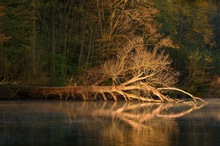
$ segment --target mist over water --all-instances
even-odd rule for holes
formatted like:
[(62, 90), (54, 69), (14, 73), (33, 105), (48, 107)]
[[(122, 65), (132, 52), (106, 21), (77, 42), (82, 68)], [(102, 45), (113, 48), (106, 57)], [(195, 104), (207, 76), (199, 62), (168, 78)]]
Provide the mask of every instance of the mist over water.
[(217, 146), (220, 142), (220, 99), (209, 99), (207, 105), (197, 104), (169, 104), (171, 103), (158, 104), (139, 102), (127, 102), (123, 101), (113, 102), (109, 101), (105, 102), (100, 101), (96, 102), (70, 101), (0, 101), (0, 145), (14, 145), (18, 146), (31, 145), (87, 145), (85, 146), (94, 145), (106, 146), (117, 145), (133, 145), (141, 145), (152, 146), (161, 145), (165, 146), (184, 145), (182, 146), (188, 145), (199, 146), (204, 145)]

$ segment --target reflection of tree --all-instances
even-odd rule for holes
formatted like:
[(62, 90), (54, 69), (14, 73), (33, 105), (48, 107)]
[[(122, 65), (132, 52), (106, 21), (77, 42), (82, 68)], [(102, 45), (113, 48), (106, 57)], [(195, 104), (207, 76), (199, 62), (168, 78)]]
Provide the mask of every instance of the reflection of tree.
[(202, 108), (204, 104), (200, 105), (196, 104), (184, 104), (162, 103), (164, 104), (157, 103), (135, 102), (117, 102), (64, 102), (60, 102), (60, 106), (48, 107), (54, 111), (61, 112), (68, 114), (69, 122), (71, 126), (78, 135), (87, 135), (88, 137), (95, 134), (98, 139), (98, 145), (127, 145), (131, 144), (134, 145), (153, 144), (157, 145), (158, 142), (163, 145), (170, 145), (172, 140), (173, 139), (177, 139), (179, 134), (179, 128), (178, 124), (174, 119), (185, 115), (190, 113), (195, 110)]
[[(122, 145), (158, 145), (159, 142), (161, 146), (162, 145), (170, 145), (171, 141), (171, 139), (177, 137), (179, 132), (178, 124), (173, 120), (155, 120), (155, 122), (152, 122), (147, 125), (143, 128), (139, 130), (138, 131), (132, 128), (128, 128), (127, 129), (125, 125), (113, 125), (109, 127), (108, 127), (102, 132), (100, 137), (102, 138), (101, 142), (104, 142), (100, 145), (104, 144), (105, 141), (116, 142)], [(115, 143), (111, 143), (109, 145), (113, 144)]]
[[(3, 132), (9, 135), (10, 134), (7, 126), (11, 126), (6, 122), (15, 121), (15, 119), (17, 123), (28, 122), (24, 125), (20, 124), (15, 124), (13, 127), (18, 134), (25, 127), (29, 127), (30, 137), (34, 137), (37, 132), (46, 135), (47, 133), (54, 133), (55, 130), (56, 135), (49, 135), (48, 139), (52, 141), (59, 140), (67, 141), (74, 142), (79, 145), (92, 145), (87, 141), (92, 141), (94, 145), (145, 145), (149, 144), (157, 145), (158, 141), (162, 145), (171, 145), (171, 139), (175, 139), (178, 138), (179, 130), (178, 123), (172, 119), (183, 116), (195, 110), (203, 107), (205, 105), (187, 104), (173, 104), (169, 103), (165, 104), (138, 102), (122, 102), (60, 102), (50, 103), (46, 102), (34, 103), (20, 103), (19, 106), (16, 104), (1, 104), (0, 107), (3, 109), (10, 107), (8, 113), (14, 113), (14, 117), (10, 120), (4, 111), (0, 112), (2, 113), (6, 129)], [(27, 114), (32, 116), (27, 118)], [(4, 136), (4, 140), (8, 139)], [(23, 114), (24, 111), (28, 113)], [(25, 117), (26, 119), (21, 119)]]
[(197, 110), (201, 108), (206, 105), (206, 103), (198, 104), (193, 103), (191, 104), (185, 104), (181, 103), (177, 104), (171, 103), (157, 103), (135, 102), (81, 102), (70, 104), (72, 103), (67, 102), (63, 103), (64, 102), (60, 102), (59, 106), (52, 106), (46, 107), (52, 109), (53, 111), (57, 111), (66, 113), (69, 117), (70, 123), (74, 122), (74, 120), (80, 117), (81, 118), (89, 118), (99, 120), (97, 119), (102, 118), (104, 117), (112, 119), (112, 121), (118, 121), (123, 122), (134, 128), (143, 128), (149, 125), (149, 122), (163, 118), (177, 118), (185, 115), (195, 110)]
[[(169, 118), (174, 118), (183, 116), (193, 111), (194, 110), (202, 108), (205, 104), (200, 105), (194, 104), (182, 104), (180, 105), (168, 103), (166, 104), (146, 103), (130, 103), (126, 102), (123, 106), (119, 107), (117, 106), (117, 102), (115, 102), (112, 106), (108, 107), (107, 108), (107, 103), (103, 103), (103, 107), (99, 109), (92, 111), (93, 115), (93, 116), (97, 117), (102, 116), (110, 116), (114, 119), (118, 119), (128, 124), (129, 125), (134, 128), (145, 128), (143, 127), (149, 126), (148, 122), (155, 119), (156, 118), (160, 118), (164, 117)], [(176, 108), (180, 108), (181, 106), (181, 111), (177, 111)], [(173, 111), (171, 114), (171, 110)]]
[[(109, 107), (100, 109), (93, 115), (98, 116), (107, 116), (111, 115), (113, 119), (112, 125), (107, 128), (103, 131), (101, 136), (103, 141), (101, 142), (110, 141), (121, 143), (121, 145), (128, 145), (132, 143), (132, 145), (143, 145), (152, 144), (156, 145), (158, 141), (165, 143), (168, 143), (170, 138), (170, 134), (178, 135), (178, 127), (177, 123), (173, 120), (164, 120), (161, 118), (157, 118), (157, 114), (169, 108), (169, 104), (163, 104), (141, 103), (126, 103), (121, 106), (117, 106), (117, 102), (109, 108)], [(132, 128), (126, 128), (129, 124)], [(120, 124), (121, 121), (127, 124)], [(115, 143), (110, 143), (113, 144)]]

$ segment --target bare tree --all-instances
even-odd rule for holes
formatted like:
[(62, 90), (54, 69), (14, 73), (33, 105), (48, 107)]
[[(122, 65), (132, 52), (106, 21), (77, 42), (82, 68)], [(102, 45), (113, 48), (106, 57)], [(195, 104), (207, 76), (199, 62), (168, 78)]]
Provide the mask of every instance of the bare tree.
[[(152, 102), (184, 102), (179, 100), (170, 98), (161, 91), (168, 90), (174, 90), (182, 92), (192, 97), (195, 102), (198, 100), (203, 101), (203, 100), (188, 93), (180, 89), (172, 87), (177, 81), (176, 76), (179, 74), (170, 67), (171, 62), (168, 55), (163, 52), (156, 49), (150, 51), (145, 49), (143, 42), (143, 38), (139, 38), (137, 37), (128, 43), (126, 47), (119, 49), (117, 55), (111, 59), (103, 63), (100, 67), (94, 68), (89, 71), (87, 71), (87, 75), (84, 79), (84, 83), (81, 85), (62, 87), (44, 88), (46, 87), (38, 88), (33, 88), (32, 93), (53, 94), (67, 95), (71, 95), (74, 97), (79, 94), (84, 100), (93, 100), (101, 97), (105, 100), (112, 97), (115, 101), (122, 96), (125, 100), (139, 99), (137, 100)], [(109, 85), (105, 85), (110, 82), (112, 83)]]
[(180, 100), (173, 99), (164, 94), (164, 90), (173, 90), (182, 92), (192, 97), (195, 102), (198, 100), (204, 101), (202, 99), (195, 97), (189, 93), (177, 88), (172, 87), (177, 81), (178, 72), (174, 71), (170, 66), (171, 61), (168, 56), (163, 50), (163, 48), (168, 47), (177, 48), (169, 37), (165, 37), (164, 35), (159, 33), (159, 25), (155, 22), (155, 18), (159, 11), (153, 7), (153, 3), (149, 1), (139, 0), (128, 1), (126, 0), (115, 0), (110, 2), (108, 0), (105, 4), (106, 7), (110, 7), (107, 22), (105, 22), (108, 27), (104, 27), (102, 21), (105, 17), (101, 8), (105, 7), (103, 2), (97, 1), (99, 12), (100, 28), (102, 28), (100, 38), (96, 40), (101, 44), (102, 60), (100, 66), (91, 68), (86, 70), (84, 75), (80, 82), (71, 82), (70, 86), (65, 87), (41, 88), (34, 88), (32, 92), (47, 94), (60, 94), (62, 99), (63, 94), (67, 95), (66, 99), (71, 95), (74, 97), (78, 95), (82, 97), (85, 100), (97, 99), (97, 98), (101, 97), (105, 100), (111, 98), (115, 100), (121, 97), (127, 100), (137, 99), (142, 101), (155, 102), (180, 102)]

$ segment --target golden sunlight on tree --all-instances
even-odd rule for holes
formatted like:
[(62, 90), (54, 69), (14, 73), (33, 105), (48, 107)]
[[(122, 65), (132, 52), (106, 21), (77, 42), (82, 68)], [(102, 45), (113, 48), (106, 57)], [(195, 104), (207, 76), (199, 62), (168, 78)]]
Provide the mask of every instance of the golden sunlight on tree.
[[(143, 37), (145, 46), (154, 46), (154, 48), (161, 47), (172, 47), (176, 48), (177, 46), (173, 45), (172, 40), (168, 37), (164, 37), (162, 34), (158, 33), (160, 27), (158, 23), (155, 21), (155, 17), (159, 14), (159, 10), (156, 9), (153, 2), (149, 0), (134, 0), (130, 1), (124, 0), (115, 0), (102, 4), (105, 9), (111, 8), (109, 12), (109, 16), (105, 16), (102, 11), (103, 16), (99, 18), (101, 20), (98, 22), (103, 22), (105, 17), (109, 17), (107, 19), (108, 22), (105, 21), (105, 25), (102, 23), (100, 23), (100, 32), (101, 34), (99, 40), (101, 48), (100, 49), (102, 55), (103, 53), (104, 58), (109, 55), (115, 54), (115, 51), (125, 47), (126, 45), (136, 37)], [(106, 55), (106, 51), (108, 52)]]
[(42, 87), (33, 88), (32, 93), (41, 93), (45, 95), (50, 94), (59, 94), (62, 99), (62, 95), (66, 95), (67, 99), (71, 94), (73, 98), (79, 96), (86, 100), (94, 100), (100, 98), (106, 100), (111, 99), (118, 100), (118, 98), (123, 98), (126, 100), (130, 100), (134, 99), (142, 101), (153, 102), (185, 102), (169, 97), (166, 93), (167, 90), (175, 90), (189, 95), (195, 102), (203, 100), (188, 93), (180, 89), (173, 87), (177, 80), (178, 72), (174, 71), (170, 66), (171, 61), (168, 55), (162, 50), (166, 47), (176, 48), (179, 46), (175, 46), (170, 38), (165, 36), (159, 32), (159, 25), (155, 21), (155, 17), (159, 11), (155, 9), (152, 2), (143, 0), (133, 1), (120, 1), (116, 0), (110, 3), (102, 3), (103, 9), (108, 6), (112, 8), (108, 15), (108, 16), (108, 22), (105, 22), (108, 27), (104, 27), (102, 21), (103, 17), (107, 17), (107, 16), (101, 17), (101, 13), (103, 16), (103, 10), (100, 9), (100, 27), (101, 38), (97, 40), (100, 44), (102, 54), (104, 54), (100, 66), (91, 68), (86, 70), (84, 75), (80, 82), (75, 82), (71, 80), (71, 84), (76, 86), (59, 87), (49, 88)]
[(152, 97), (152, 93), (158, 96), (161, 100), (165, 100), (169, 101), (170, 99), (164, 96), (154, 88), (157, 87), (166, 87), (171, 86), (176, 83), (177, 79), (176, 76), (178, 75), (170, 66), (171, 62), (168, 55), (167, 55), (162, 51), (160, 52), (156, 49), (151, 51), (147, 51), (144, 45), (142, 37), (135, 37), (132, 41), (128, 42), (127, 46), (118, 50), (116, 57), (104, 63), (99, 67), (90, 71), (85, 79), (84, 85), (88, 86), (89, 85), (103, 85), (107, 81), (112, 80), (112, 86), (118, 86), (117, 91), (113, 91), (107, 90), (102, 92), (109, 92), (116, 100), (116, 95), (118, 94), (122, 96), (127, 100), (128, 99), (136, 98), (140, 100), (153, 101), (151, 98), (143, 98), (146, 97)]

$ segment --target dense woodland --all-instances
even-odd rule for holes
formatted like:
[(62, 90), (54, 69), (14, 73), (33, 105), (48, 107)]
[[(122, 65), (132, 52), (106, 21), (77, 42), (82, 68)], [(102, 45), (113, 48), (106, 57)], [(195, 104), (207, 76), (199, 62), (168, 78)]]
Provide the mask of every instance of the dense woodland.
[[(217, 0), (0, 0), (0, 83), (9, 82), (14, 82), (22, 84), (31, 85), (61, 86), (72, 85), (116, 85), (120, 82), (126, 83), (125, 78), (133, 79), (130, 75), (134, 65), (146, 71), (145, 76), (158, 75), (150, 80), (152, 84), (160, 84), (157, 82), (162, 81), (165, 88), (167, 84), (173, 84), (189, 92), (204, 96), (218, 96), (220, 83), (220, 24), (220, 2)], [(140, 60), (146, 61), (146, 55), (152, 61), (162, 65), (156, 67), (152, 64), (146, 68)], [(142, 74), (136, 70), (135, 73), (140, 78)], [(149, 52), (145, 54), (142, 51), (144, 47)], [(130, 68), (122, 71), (121, 66)], [(135, 58), (134, 54), (140, 54)], [(129, 75), (125, 74), (129, 71)], [(171, 74), (176, 77), (171, 77)]]

